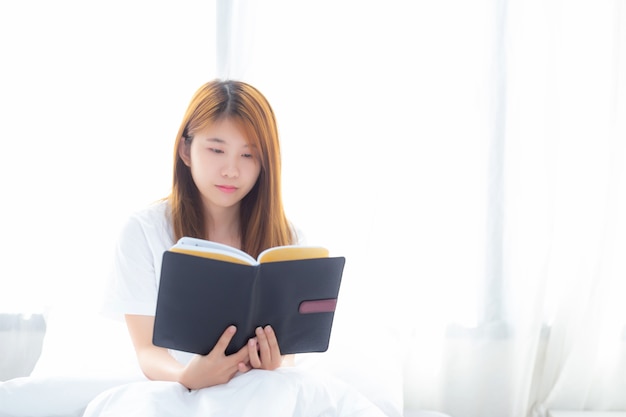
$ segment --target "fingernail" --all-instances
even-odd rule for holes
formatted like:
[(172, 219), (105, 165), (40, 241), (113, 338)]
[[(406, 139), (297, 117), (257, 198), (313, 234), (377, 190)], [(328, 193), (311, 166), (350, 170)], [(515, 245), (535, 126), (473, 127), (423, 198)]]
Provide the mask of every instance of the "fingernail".
[(268, 324), (265, 328), (266, 331), (268, 332), (272, 332), (273, 330), (271, 326), (269, 325)]

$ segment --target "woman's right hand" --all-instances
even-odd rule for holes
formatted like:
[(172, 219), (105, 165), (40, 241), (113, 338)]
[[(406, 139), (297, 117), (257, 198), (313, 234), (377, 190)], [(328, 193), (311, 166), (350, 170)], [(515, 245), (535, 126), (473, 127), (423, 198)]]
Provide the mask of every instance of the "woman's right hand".
[(189, 389), (198, 389), (226, 383), (232, 379), (239, 372), (246, 372), (250, 369), (248, 347), (245, 346), (237, 352), (227, 356), (225, 352), (237, 329), (235, 326), (230, 326), (224, 332), (212, 350), (206, 355), (195, 355), (185, 367), (181, 371), (179, 382)]
[(136, 315), (126, 315), (126, 322), (137, 356), (141, 368), (146, 377), (152, 380), (171, 381), (176, 381), (191, 389), (198, 389), (228, 382), (239, 372), (246, 372), (251, 369), (249, 355), (248, 346), (244, 346), (241, 350), (230, 355), (225, 354), (227, 347), (237, 330), (234, 325), (227, 328), (222, 335), (211, 352), (206, 355), (195, 355), (187, 365), (180, 364), (170, 353), (168, 349), (155, 346), (152, 342), (154, 323), (154, 316)]

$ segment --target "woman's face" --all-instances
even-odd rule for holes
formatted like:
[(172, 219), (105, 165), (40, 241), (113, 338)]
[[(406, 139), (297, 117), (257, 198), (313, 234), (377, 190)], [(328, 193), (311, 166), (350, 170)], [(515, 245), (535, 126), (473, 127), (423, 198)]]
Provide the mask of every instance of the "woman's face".
[(247, 139), (237, 125), (228, 119), (222, 119), (203, 130), (195, 134), (190, 144), (181, 141), (179, 153), (185, 164), (190, 168), (193, 179), (201, 195), (203, 203), (206, 209), (238, 208), (240, 202), (254, 186), (259, 176), (260, 170), (260, 163), (258, 155), (258, 150), (249, 146)]

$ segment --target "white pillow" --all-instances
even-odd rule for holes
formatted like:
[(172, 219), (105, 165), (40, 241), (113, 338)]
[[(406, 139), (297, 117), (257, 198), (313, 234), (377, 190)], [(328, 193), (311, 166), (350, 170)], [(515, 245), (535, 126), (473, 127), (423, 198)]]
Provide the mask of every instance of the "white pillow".
[(29, 377), (17, 378), (0, 384), (0, 417), (40, 417), (61, 416), (66, 417), (81, 416), (89, 401), (105, 390), (123, 383), (145, 379), (138, 365), (130, 339), (124, 322), (111, 320), (85, 308), (66, 306), (52, 310), (46, 314), (46, 328), (41, 355)]
[(81, 417), (88, 403), (100, 393), (110, 388), (135, 380), (134, 378), (112, 377), (30, 377), (17, 378), (0, 383), (0, 417), (50, 417), (54, 416), (71, 417)]
[(44, 377), (75, 376), (84, 377), (88, 376), (99, 377), (134, 377), (142, 375), (124, 322), (112, 320), (101, 315), (94, 311), (77, 310), (67, 307), (53, 309), (46, 316), (46, 332), (43, 343), (41, 355), (30, 376)]

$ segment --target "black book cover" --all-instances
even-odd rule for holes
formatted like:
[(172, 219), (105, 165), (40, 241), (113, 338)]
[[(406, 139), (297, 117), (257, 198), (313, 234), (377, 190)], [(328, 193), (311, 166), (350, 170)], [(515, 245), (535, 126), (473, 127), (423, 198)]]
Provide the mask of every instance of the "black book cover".
[(271, 262), (254, 265), (245, 265), (180, 253), (165, 251), (163, 259), (154, 327), (153, 343), (158, 346), (205, 355), (209, 353), (225, 330), (231, 324), (238, 328), (225, 353), (232, 354), (247, 344), (248, 339), (255, 336), (254, 331), (257, 326), (271, 325), (275, 331), (282, 354), (313, 352), (322, 352), (328, 349), (335, 307), (339, 292), (345, 261), (345, 257), (335, 257)]

